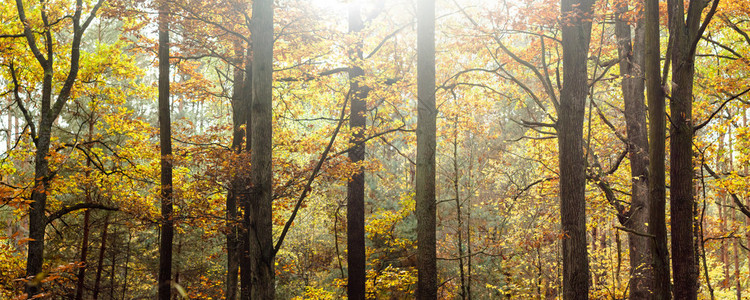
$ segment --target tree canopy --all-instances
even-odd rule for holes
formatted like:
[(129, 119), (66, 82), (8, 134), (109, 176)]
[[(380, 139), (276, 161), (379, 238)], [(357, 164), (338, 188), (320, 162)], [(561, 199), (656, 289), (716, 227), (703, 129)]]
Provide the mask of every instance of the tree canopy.
[(0, 3), (0, 298), (5, 299), (169, 299), (173, 297), (195, 299), (505, 299), (745, 299), (750, 291), (750, 97), (750, 1), (568, 0), (473, 1), (459, 0), (229, 0), (41, 0), (17, 0)]

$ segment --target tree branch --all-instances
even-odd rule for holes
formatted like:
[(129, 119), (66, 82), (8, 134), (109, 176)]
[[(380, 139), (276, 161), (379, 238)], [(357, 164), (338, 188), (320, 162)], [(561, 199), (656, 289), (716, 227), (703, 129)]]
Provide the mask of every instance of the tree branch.
[(718, 109), (713, 112), (712, 113), (707, 120), (698, 125), (693, 128), (694, 132), (699, 130), (708, 124), (723, 108), (726, 104), (733, 100), (738, 98), (747, 93), (750, 92), (750, 88), (749, 88), (738, 94), (734, 95), (733, 95), (722, 103)]
[[(747, 217), (750, 218), (750, 208), (749, 208), (743, 204), (736, 194), (728, 191), (734, 202), (742, 213)], [(706, 164), (702, 164), (706, 171), (713, 177), (718, 180), (722, 178), (717, 174)]]
[(78, 210), (87, 209), (98, 209), (112, 211), (118, 211), (119, 209), (118, 207), (114, 207), (108, 206), (102, 204), (94, 203), (79, 203), (74, 205), (63, 208), (49, 215), (46, 220), (46, 224), (49, 224), (67, 214)]

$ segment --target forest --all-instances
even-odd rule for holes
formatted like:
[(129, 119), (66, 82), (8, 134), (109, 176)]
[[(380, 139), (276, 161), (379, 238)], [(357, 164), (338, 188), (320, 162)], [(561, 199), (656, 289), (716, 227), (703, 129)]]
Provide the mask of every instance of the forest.
[(750, 0), (32, 0), (6, 0), (0, 8), (0, 299), (666, 299), (750, 299), (750, 77)]

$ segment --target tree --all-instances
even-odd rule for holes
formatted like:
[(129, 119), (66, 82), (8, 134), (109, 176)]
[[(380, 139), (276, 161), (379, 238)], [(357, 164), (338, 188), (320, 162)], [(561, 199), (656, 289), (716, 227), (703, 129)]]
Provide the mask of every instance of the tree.
[[(365, 299), (366, 287), (365, 214), (365, 178), (364, 167), (360, 165), (347, 184), (347, 261), (348, 271), (347, 294), (349, 299)], [(361, 39), (358, 38), (358, 42), (354, 44), (349, 54), (352, 64), (349, 69), (349, 78), (350, 116), (349, 120), (353, 135), (350, 141), (354, 146), (350, 148), (348, 152), (350, 161), (355, 164), (363, 164), (365, 157), (366, 99), (369, 91), (362, 81), (364, 72), (360, 66), (363, 56)], [(349, 33), (358, 34), (364, 26), (361, 15), (361, 6), (356, 2), (350, 4), (349, 13)]]
[[(11, 62), (11, 73), (14, 85), (14, 97), (19, 108), (22, 112), (31, 132), (32, 139), (36, 147), (34, 165), (34, 181), (31, 197), (32, 202), (29, 211), (29, 243), (27, 255), (26, 276), (32, 279), (27, 283), (26, 290), (29, 297), (33, 297), (40, 292), (40, 281), (45, 276), (39, 276), (43, 270), (45, 230), (49, 220), (45, 214), (48, 190), (55, 174), (50, 170), (48, 158), (52, 136), (52, 127), (69, 99), (78, 74), (81, 55), (80, 48), (82, 38), (86, 30), (91, 23), (104, 0), (97, 1), (91, 9), (90, 14), (83, 19), (83, 0), (77, 0), (72, 18), (73, 28), (68, 72), (53, 103), (54, 83), (54, 58), (56, 54), (54, 46), (54, 38), (47, 10), (42, 3), (39, 12), (43, 23), (40, 28), (32, 28), (33, 23), (26, 17), (26, 11), (22, 0), (16, 0), (16, 6), (19, 20), (23, 27), (23, 33), (12, 37), (23, 37), (42, 70), (42, 87), (40, 101), (41, 110), (38, 122), (33, 121), (32, 116), (23, 104), (19, 94), (19, 84), (16, 77), (16, 73)], [(38, 46), (38, 41), (43, 41), (42, 49)]]
[(719, 0), (712, 0), (710, 10), (701, 23), (702, 13), (708, 3), (691, 1), (685, 16), (684, 1), (668, 0), (668, 11), (671, 51), (670, 61), (672, 66), (672, 85), (670, 103), (671, 120), (670, 135), (670, 173), (671, 191), (670, 195), (672, 250), (672, 266), (674, 278), (674, 299), (697, 299), (698, 279), (697, 258), (694, 245), (694, 217), (693, 180), (694, 176), (693, 159), (693, 137), (694, 131), (692, 115), (694, 67), (697, 44), (716, 10)]
[(648, 233), (655, 237), (651, 249), (653, 257), (652, 265), (654, 280), (652, 288), (654, 299), (671, 299), (671, 289), (669, 265), (669, 255), (667, 246), (666, 213), (665, 160), (666, 118), (664, 88), (662, 82), (660, 68), (659, 5), (658, 0), (646, 0), (644, 9), (645, 19), (644, 49), (645, 61), (644, 70), (646, 81), (649, 125), (648, 129), (649, 141), (649, 164), (648, 168), (649, 174), (649, 199), (650, 203)]
[(253, 48), (252, 55), (252, 81), (251, 143), (252, 152), (251, 157), (250, 177), (252, 184), (250, 196), (250, 204), (244, 212), (249, 215), (249, 223), (245, 224), (249, 237), (245, 242), (249, 243), (248, 247), (251, 263), (250, 270), (242, 269), (242, 276), (251, 276), (249, 299), (274, 299), (275, 294), (274, 281), (275, 276), (274, 265), (275, 252), (273, 243), (272, 192), (272, 142), (273, 54), (274, 31), (273, 26), (273, 0), (259, 0), (252, 3), (251, 35)]
[[(225, 298), (229, 300), (236, 300), (240, 262), (248, 259), (241, 259), (246, 252), (244, 247), (248, 244), (240, 237), (247, 237), (246, 231), (241, 230), (238, 207), (238, 200), (247, 202), (247, 175), (243, 167), (239, 167), (231, 177), (227, 193), (226, 208), (226, 215), (228, 224), (227, 243), (227, 272), (225, 294)], [(233, 128), (231, 148), (234, 154), (238, 156), (236, 160), (241, 163), (245, 161), (248, 153), (249, 139), (246, 140), (249, 115), (249, 102), (250, 94), (244, 89), (250, 85), (246, 79), (250, 78), (248, 67), (249, 63), (242, 68), (246, 57), (244, 47), (237, 41), (234, 46), (235, 54), (233, 78), (232, 105), (232, 118)]]
[(418, 250), (417, 265), (418, 272), (417, 299), (437, 299), (436, 230), (435, 165), (436, 141), (436, 117), (438, 112), (435, 102), (435, 0), (419, 0), (417, 8), (417, 48), (418, 55), (417, 70), (418, 102), (416, 180), (417, 245)]
[(158, 298), (162, 300), (171, 300), (171, 293), (172, 281), (171, 277), (172, 267), (172, 250), (174, 231), (172, 181), (172, 168), (171, 123), (169, 71), (170, 66), (169, 59), (169, 9), (167, 1), (163, 1), (159, 3), (158, 22), (159, 34), (158, 55), (159, 67), (158, 76), (158, 105), (160, 149), (161, 155), (160, 163), (161, 169), (160, 177), (161, 205), (161, 227), (159, 251)]
[(561, 0), (561, 14), (563, 61), (563, 84), (560, 93), (560, 108), (558, 112), (557, 130), (559, 153), (560, 210), (562, 225), (561, 229), (564, 236), (562, 240), (563, 279), (563, 299), (588, 299), (589, 275), (586, 235), (585, 160), (582, 153), (583, 145), (583, 121), (588, 87), (587, 76), (587, 59), (591, 32), (592, 0)]
[(626, 123), (627, 137), (627, 151), (630, 159), (631, 171), (631, 199), (630, 206), (624, 218), (623, 225), (634, 232), (628, 234), (631, 271), (630, 290), (629, 299), (649, 299), (653, 277), (651, 246), (651, 238), (644, 234), (648, 231), (649, 216), (651, 207), (648, 189), (648, 144), (646, 118), (646, 110), (644, 95), (645, 82), (643, 74), (644, 62), (644, 22), (642, 12), (636, 15), (634, 35), (631, 35), (630, 20), (625, 16), (629, 9), (627, 2), (619, 2), (616, 8), (615, 32), (618, 42), (618, 54), (620, 61), (621, 87), (625, 106), (624, 115)]

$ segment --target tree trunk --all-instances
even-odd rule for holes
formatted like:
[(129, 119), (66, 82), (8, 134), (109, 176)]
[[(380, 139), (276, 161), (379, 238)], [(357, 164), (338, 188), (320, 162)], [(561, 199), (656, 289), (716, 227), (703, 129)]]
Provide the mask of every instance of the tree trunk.
[[(13, 112), (10, 108), (7, 112), (8, 113), (7, 120), (7, 131), (6, 138), (7, 136), (6, 145), (6, 151), (10, 152), (11, 146), (12, 148), (12, 144), (13, 134), (12, 136), (13, 128), (13, 122), (12, 124), (13, 118)], [(12, 100), (11, 100), (8, 106), (9, 107), (12, 105)]]
[(561, 90), (557, 127), (559, 153), (560, 203), (561, 227), (564, 236), (562, 240), (563, 274), (563, 299), (588, 299), (590, 275), (586, 240), (585, 191), (586, 180), (585, 175), (585, 161), (583, 155), (583, 122), (588, 85), (587, 78), (587, 59), (589, 47), (591, 28), (592, 0), (561, 0), (561, 7), (563, 61), (563, 86)]
[(666, 123), (665, 98), (661, 77), (660, 67), (659, 8), (658, 0), (646, 0), (645, 9), (645, 73), (647, 89), (647, 97), (649, 121), (649, 200), (650, 204), (648, 233), (654, 236), (654, 241), (651, 246), (651, 251), (653, 256), (652, 265), (654, 281), (652, 288), (653, 299), (666, 300), (671, 298), (671, 283), (669, 267), (669, 256), (667, 243), (666, 218), (665, 157)]
[(101, 240), (101, 245), (98, 260), (95, 280), (94, 284), (93, 293), (92, 299), (96, 300), (100, 291), (100, 287), (101, 277), (103, 269), (104, 259), (106, 251), (107, 231), (109, 224), (109, 220), (110, 216), (108, 213), (105, 217), (104, 224), (102, 231)]
[[(47, 158), (50, 149), (51, 131), (53, 120), (49, 114), (49, 108), (45, 109), (43, 105), (36, 147), (34, 173), (35, 178), (31, 196), (31, 201), (29, 215), (29, 237), (27, 261), (27, 277), (34, 277), (41, 273), (43, 264), (46, 221), (45, 211), (46, 207), (47, 193), (51, 179), (50, 175), (49, 162)], [(50, 62), (49, 67), (45, 66), (45, 70), (43, 79), (42, 102), (47, 103), (46, 107), (48, 107), (51, 100), (52, 84), (52, 68)], [(33, 278), (27, 285), (27, 293), (30, 298), (40, 292), (41, 281)]]
[[(734, 275), (736, 294), (737, 300), (742, 300), (742, 286), (740, 274), (740, 265), (738, 244), (741, 240), (738, 238), (733, 240), (732, 247), (734, 267)], [(730, 124), (727, 134), (728, 138), (728, 161), (729, 171), (732, 172), (734, 171), (733, 148), (733, 144), (732, 125)], [(739, 221), (737, 217), (736, 211), (732, 210), (730, 211), (733, 223), (735, 224)]]
[[(670, 178), (671, 186), (670, 193), (672, 266), (674, 277), (674, 298), (679, 299), (696, 299), (698, 288), (698, 271), (696, 265), (696, 253), (694, 245), (694, 216), (693, 181), (694, 173), (692, 160), (693, 156), (692, 146), (694, 131), (692, 121), (692, 110), (695, 48), (702, 33), (701, 24), (701, 15), (705, 6), (692, 2), (685, 18), (684, 1), (668, 0), (669, 27), (671, 44), (672, 86), (670, 102), (671, 121), (670, 138)], [(718, 0), (715, 0), (705, 22), (709, 21), (715, 11)]]
[(453, 171), (454, 175), (453, 180), (453, 188), (457, 221), (457, 238), (458, 258), (459, 268), (460, 288), (459, 292), (461, 299), (466, 300), (467, 298), (467, 288), (465, 280), (464, 265), (463, 226), (459, 183), (460, 179), (458, 164), (458, 121), (455, 117), (454, 122), (453, 160)]
[[(361, 165), (348, 183), (347, 188), (347, 249), (348, 279), (347, 291), (348, 299), (365, 299), (366, 291), (365, 285), (366, 281), (365, 227), (365, 176), (364, 169)], [(349, 70), (350, 89), (349, 94), (351, 98), (350, 115), (350, 125), (353, 135), (349, 142), (355, 145), (349, 150), (348, 155), (352, 163), (362, 163), (365, 158), (366, 100), (370, 88), (362, 85), (361, 80), (364, 74), (363, 69), (359, 66), (363, 58), (361, 41), (357, 41), (349, 54), (352, 65)], [(364, 25), (361, 17), (360, 6), (357, 2), (351, 4), (349, 11), (349, 32), (356, 34), (362, 30)]]
[(160, 3), (158, 20), (159, 30), (159, 42), (158, 57), (159, 63), (158, 86), (158, 112), (160, 133), (161, 163), (161, 227), (159, 253), (158, 298), (162, 300), (171, 300), (171, 279), (173, 232), (173, 219), (172, 214), (173, 208), (172, 183), (172, 162), (170, 108), (169, 61), (169, 43), (168, 10), (167, 1)]
[[(727, 262), (728, 257), (726, 241), (724, 240), (720, 240), (720, 257), (723, 267), (723, 272), (724, 278), (720, 285), (721, 288), (727, 288), (729, 283), (729, 265)], [(719, 229), (721, 233), (727, 232), (726, 224), (727, 222), (725, 205), (727, 197), (723, 196), (719, 196), (717, 200), (718, 208), (718, 213)], [(719, 134), (716, 159), (716, 168), (717, 172), (727, 171), (721, 162), (721, 154), (724, 150), (723, 145), (724, 138), (723, 134)], [(726, 134), (731, 140), (731, 130)], [(705, 250), (703, 255), (705, 257)]]
[(436, 135), (436, 122), (437, 110), (435, 102), (435, 0), (419, 0), (417, 4), (417, 37), (418, 63), (417, 67), (418, 89), (417, 153), (416, 188), (417, 244), (418, 249), (417, 258), (418, 279), (417, 286), (417, 299), (437, 299), (436, 230), (435, 169)]
[[(646, 119), (646, 110), (644, 95), (645, 84), (643, 75), (644, 59), (643, 43), (644, 37), (644, 21), (641, 13), (636, 18), (634, 40), (631, 36), (631, 29), (626, 14), (629, 10), (627, 2), (617, 4), (617, 10), (615, 30), (618, 42), (618, 51), (620, 59), (620, 71), (622, 78), (622, 90), (625, 108), (624, 113), (625, 117), (628, 143), (627, 148), (631, 166), (631, 182), (632, 190), (630, 207), (623, 225), (636, 233), (646, 233), (650, 208), (648, 185), (648, 143)], [(649, 299), (651, 294), (653, 278), (651, 247), (651, 238), (641, 234), (629, 233), (628, 238), (631, 270), (629, 288), (629, 299)]]
[[(225, 299), (230, 300), (235, 300), (237, 296), (238, 281), (241, 247), (239, 225), (238, 200), (242, 194), (244, 173), (242, 168), (234, 170), (227, 195), (226, 209), (227, 225), (227, 274), (226, 276)], [(233, 76), (232, 115), (233, 122), (232, 147), (232, 151), (240, 157), (236, 158), (241, 162), (244, 162), (242, 155), (245, 142), (248, 108), (249, 105), (245, 99), (247, 97), (244, 93), (245, 70), (241, 68), (245, 51), (240, 42), (235, 42), (235, 54), (237, 57), (235, 61), (235, 67)]]
[(113, 242), (112, 247), (114, 251), (112, 251), (110, 277), (110, 293), (109, 298), (110, 300), (114, 299), (115, 295), (116, 279), (116, 266), (117, 250), (118, 248), (116, 244), (117, 238), (117, 227), (114, 228), (113, 235)]
[[(238, 248), (240, 252), (239, 258), (240, 270), (240, 298), (244, 300), (250, 300), (252, 259), (250, 253), (250, 232), (249, 228), (251, 217), (251, 205), (250, 190), (252, 183), (249, 175), (249, 171), (245, 169), (241, 169), (236, 172), (242, 176), (238, 180), (238, 204), (242, 207), (243, 211), (241, 227), (239, 230), (239, 243)], [(246, 161), (249, 157), (252, 146), (252, 104), (253, 98), (252, 93), (253, 89), (252, 84), (252, 52), (249, 46), (245, 55), (245, 73), (242, 102), (242, 109), (245, 109), (245, 117), (246, 115), (245, 144), (246, 154), (242, 159)]]
[[(472, 259), (471, 234), (471, 228), (472, 196), (469, 194), (467, 206), (466, 231), (466, 237), (467, 259), (467, 266), (466, 299), (471, 300), (472, 298), (471, 288), (472, 280)], [(472, 179), (472, 174), (474, 158), (474, 148), (473, 150), (474, 145), (472, 145), (470, 149), (469, 164), (468, 172), (469, 172), (468, 178), (470, 181), (468, 188), (471, 192), (475, 189), (471, 181)]]
[(249, 251), (251, 266), (251, 274), (250, 295), (251, 299), (261, 299), (270, 300), (274, 299), (275, 293), (274, 249), (272, 227), (272, 97), (273, 47), (273, 0), (257, 0), (253, 2), (251, 33), (253, 46), (252, 81), (252, 121), (251, 125), (252, 135), (251, 145), (252, 149), (250, 175), (253, 185), (251, 189), (250, 222), (247, 226), (249, 237)]
[(83, 231), (83, 236), (81, 246), (81, 256), (80, 260), (82, 264), (77, 276), (77, 283), (76, 287), (75, 300), (83, 300), (83, 294), (85, 273), (87, 266), (86, 260), (88, 251), (89, 228), (90, 210), (84, 210)]
[[(30, 129), (32, 139), (36, 147), (34, 173), (34, 183), (31, 195), (31, 203), (29, 211), (29, 238), (26, 271), (26, 277), (32, 279), (27, 282), (26, 289), (27, 295), (30, 299), (40, 292), (41, 280), (35, 276), (42, 273), (44, 254), (44, 242), (47, 219), (45, 214), (48, 189), (53, 176), (50, 172), (48, 157), (52, 132), (52, 126), (68, 100), (77, 77), (79, 68), (81, 39), (89, 23), (85, 22), (81, 24), (81, 20), (83, 5), (77, 5), (71, 19), (73, 26), (73, 34), (71, 43), (69, 71), (53, 104), (52, 99), (54, 71), (53, 64), (54, 54), (52, 33), (49, 25), (42, 30), (43, 39), (39, 39), (34, 33), (26, 16), (26, 12), (22, 0), (16, 0), (18, 19), (23, 27), (23, 34), (29, 48), (42, 70), (42, 76), (40, 110), (40, 118), (35, 127), (32, 118), (25, 119)], [(20, 87), (15, 77), (16, 73), (11, 63), (10, 68), (14, 84), (14, 95), (20, 108), (21, 100), (19, 94)], [(92, 9), (90, 16), (94, 17), (101, 4), (101, 0)], [(48, 16), (46, 10), (41, 10), (40, 15), (46, 24)], [(42, 42), (46, 53), (42, 53), (37, 41)]]
[[(87, 260), (89, 233), (90, 210), (84, 210), (83, 231), (83, 235), (81, 247), (81, 261), (82, 265), (79, 271), (77, 281), (75, 297), (76, 300), (82, 300), (83, 296), (83, 291), (85, 279), (85, 274), (87, 266), (86, 260)], [(94, 124), (93, 120), (90, 120), (88, 125), (88, 139), (89, 141), (93, 140), (93, 134)], [(91, 185), (85, 189), (85, 199), (86, 203), (91, 203)], [(91, 164), (91, 159), (87, 157), (86, 163), (87, 169)], [(85, 174), (87, 179), (89, 178), (91, 173), (88, 169)], [(92, 149), (89, 145), (88, 150)]]
[(126, 248), (126, 252), (125, 263), (124, 261), (125, 268), (123, 278), (123, 282), (122, 295), (121, 299), (124, 300), (128, 294), (128, 276), (130, 256), (131, 244), (132, 238), (132, 234), (130, 230), (130, 228), (128, 228), (128, 240)]

